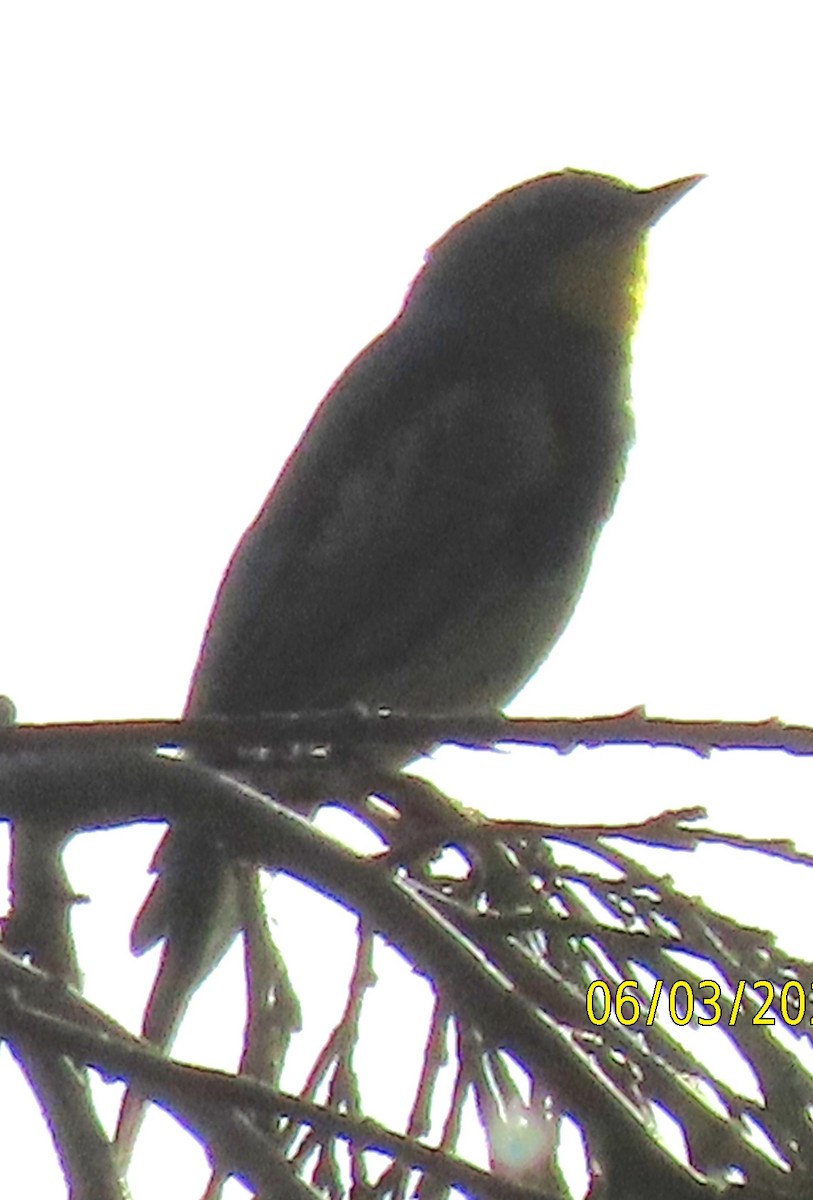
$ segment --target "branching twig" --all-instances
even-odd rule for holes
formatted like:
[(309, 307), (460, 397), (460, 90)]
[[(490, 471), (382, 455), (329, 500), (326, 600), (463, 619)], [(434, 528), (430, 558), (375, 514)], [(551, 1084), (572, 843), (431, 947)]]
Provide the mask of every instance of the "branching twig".
[[(369, 1119), (353, 1118), (277, 1090), (247, 1077), (191, 1066), (168, 1060), (148, 1043), (110, 1025), (103, 1012), (95, 1012), (96, 1029), (89, 1026), (93, 1008), (85, 1002), (78, 1003), (83, 1016), (82, 1023), (47, 1013), (33, 1003), (35, 993), (45, 1006), (50, 1004), (52, 993), (49, 981), (28, 968), (20, 967), (30, 975), (26, 1005), (18, 1003), (13, 988), (0, 987), (0, 1033), (11, 1040), (29, 1036), (53, 1054), (66, 1055), (99, 1071), (105, 1078), (135, 1080), (142, 1092), (208, 1141), (218, 1144), (223, 1134), (222, 1113), (234, 1112), (263, 1114), (269, 1124), (282, 1117), (317, 1128), (323, 1138), (344, 1138), (358, 1147), (374, 1149), (401, 1159), (411, 1168), (438, 1175), (448, 1186), (455, 1186), (487, 1200), (546, 1200), (540, 1193), (497, 1179), (467, 1164), (384, 1129)], [(249, 1186), (259, 1186), (252, 1176), (245, 1174)], [(265, 1150), (274, 1145), (263, 1135)], [(255, 1125), (251, 1137), (259, 1136)]]

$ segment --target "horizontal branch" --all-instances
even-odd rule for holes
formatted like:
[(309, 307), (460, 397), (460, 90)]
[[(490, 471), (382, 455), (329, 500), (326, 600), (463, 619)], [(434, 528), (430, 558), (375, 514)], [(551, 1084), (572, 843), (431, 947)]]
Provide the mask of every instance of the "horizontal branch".
[(98, 748), (112, 745), (175, 747), (269, 747), (302, 744), (318, 747), (339, 745), (353, 749), (372, 744), (403, 745), (428, 749), (442, 742), (483, 749), (499, 744), (534, 744), (567, 753), (579, 745), (590, 747), (624, 744), (684, 748), (707, 757), (714, 750), (777, 750), (796, 755), (813, 755), (813, 728), (787, 724), (776, 718), (750, 722), (703, 721), (648, 717), (642, 706), (621, 714), (582, 718), (510, 719), (499, 715), (407, 715), (351, 709), (316, 712), (273, 714), (247, 718), (199, 718), (192, 720), (141, 720), (53, 724), (31, 724), (0, 728), (0, 753), (71, 746)]

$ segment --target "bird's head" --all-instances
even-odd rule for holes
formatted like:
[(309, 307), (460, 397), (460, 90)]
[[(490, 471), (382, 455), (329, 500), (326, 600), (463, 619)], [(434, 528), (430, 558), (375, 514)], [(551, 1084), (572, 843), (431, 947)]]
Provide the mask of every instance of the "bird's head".
[(626, 337), (631, 333), (640, 304), (644, 280), (644, 253), (646, 233), (659, 217), (703, 177), (690, 176), (648, 190), (633, 188), (614, 178), (576, 170), (567, 170), (527, 181), (500, 194), (453, 226), (427, 253), (425, 265), (407, 298), (406, 310), (452, 330), (462, 323), (524, 320), (559, 315)]

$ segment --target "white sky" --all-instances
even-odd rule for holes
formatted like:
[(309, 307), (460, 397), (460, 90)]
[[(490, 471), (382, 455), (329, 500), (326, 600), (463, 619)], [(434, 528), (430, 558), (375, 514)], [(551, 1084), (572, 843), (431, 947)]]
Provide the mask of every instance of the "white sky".
[[(0, 385), (4, 418), (0, 457), (0, 689), (15, 698), (22, 722), (178, 715), (219, 574), (319, 399), (348, 362), (395, 314), (426, 247), (467, 211), (519, 180), (568, 165), (613, 173), (643, 187), (700, 171), (710, 177), (666, 216), (651, 238), (649, 299), (636, 346), (635, 401), (638, 437), (616, 513), (602, 540), (586, 593), (566, 634), (513, 709), (533, 716), (615, 712), (643, 702), (654, 715), (813, 721), (810, 543), (811, 481), (810, 289), (809, 12), (801, 3), (750, 4), (522, 3), (301, 4), (75, 3), (3, 5), (0, 14)], [(472, 773), (450, 754), (438, 769), (454, 794), (501, 812), (517, 792), (516, 810), (550, 819), (628, 819), (678, 804), (708, 803), (714, 824), (752, 834), (793, 836), (811, 850), (810, 764), (765, 754), (718, 756), (706, 763), (673, 751), (612, 751), (477, 759)], [(739, 858), (732, 875), (722, 852), (663, 868), (749, 923), (780, 927), (789, 950), (813, 955), (797, 872)], [(101, 835), (71, 849), (74, 886), (112, 904), (137, 906), (154, 831)], [(90, 996), (134, 1022), (148, 976), (126, 961), (126, 914), (87, 969)], [(19, 1164), (27, 1194), (51, 1198), (65, 1194), (47, 1152)], [(5, 1131), (23, 1108), (0, 1058), (0, 1120)], [(197, 1195), (191, 1190), (134, 1182), (134, 1198)]]

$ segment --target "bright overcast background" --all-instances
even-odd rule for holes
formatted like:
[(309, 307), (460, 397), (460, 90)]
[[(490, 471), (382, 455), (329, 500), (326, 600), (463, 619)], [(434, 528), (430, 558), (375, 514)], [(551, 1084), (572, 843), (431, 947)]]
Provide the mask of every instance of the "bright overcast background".
[[(611, 173), (643, 187), (702, 171), (709, 177), (664, 218), (651, 237), (649, 297), (635, 348), (634, 400), (638, 434), (624, 487), (576, 617), (513, 711), (534, 715), (614, 713), (642, 703), (655, 716), (813, 721), (810, 545), (811, 484), (809, 10), (803, 3), (476, 3), (125, 3), (76, 1), (0, 7), (0, 513), (0, 683), (25, 721), (178, 716), (214, 592), (228, 558), (320, 398), (352, 357), (394, 317), (426, 247), (469, 210), (518, 181), (568, 165)], [(810, 763), (770, 754), (717, 755), (705, 763), (685, 752), (605, 749), (559, 759), (549, 752), (441, 756), (438, 778), (467, 803), (554, 820), (631, 820), (677, 804), (706, 803), (713, 824), (753, 835), (791, 836), (811, 851)], [(68, 856), (73, 885), (96, 900), (76, 915), (87, 949), (88, 996), (135, 1025), (153, 963), (127, 962), (127, 921), (146, 890), (145, 870), (158, 832), (145, 828), (80, 838)], [(812, 956), (807, 882), (797, 869), (712, 852), (663, 864), (681, 884), (750, 923), (778, 928), (788, 949)], [(0, 1127), (18, 1155), (3, 1154), (3, 1193), (63, 1197), (62, 1181), (5, 1052), (0, 1060)], [(194, 1146), (182, 1182), (133, 1177), (134, 1199), (199, 1195), (202, 1159)], [(210, 1045), (228, 1017), (223, 1005), (201, 1017), (204, 1049), (179, 1042), (179, 1052), (230, 1064), (238, 1037), (220, 1059)], [(400, 1040), (404, 1019), (392, 1012), (389, 1030)]]

